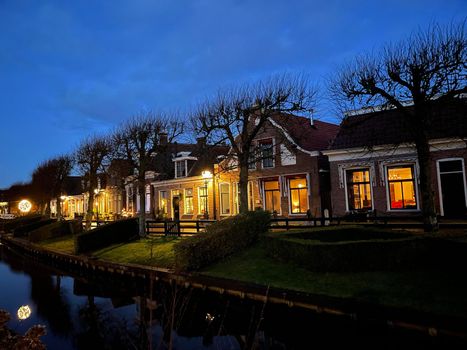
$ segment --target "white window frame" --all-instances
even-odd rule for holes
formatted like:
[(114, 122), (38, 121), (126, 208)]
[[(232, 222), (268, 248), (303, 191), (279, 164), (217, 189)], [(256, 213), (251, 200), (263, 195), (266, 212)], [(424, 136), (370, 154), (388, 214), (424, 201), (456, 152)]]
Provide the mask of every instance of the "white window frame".
[[(354, 166), (346, 168), (343, 168), (344, 174), (344, 187), (345, 195), (346, 211), (349, 212), (352, 210), (349, 208), (348, 191), (347, 182), (348, 184), (347, 177), (347, 171), (350, 170), (368, 169), (369, 175), (370, 190), (371, 198), (371, 204), (372, 202), (371, 210), (373, 211), (375, 207), (373, 189), (373, 185), (372, 172), (370, 166), (364, 166)], [(386, 175), (385, 178), (387, 177)], [(408, 210), (403, 210), (406, 211)]]
[[(438, 159), (436, 162), (437, 175), (438, 189), (438, 197), (440, 208), (440, 215), (444, 217), (444, 208), (442, 198), (442, 190), (441, 181), (440, 164), (441, 162), (452, 161), (456, 161), (461, 160), (462, 164), (462, 170), (464, 185), (464, 195), (466, 207), (467, 207), (467, 184), (465, 170), (465, 163), (464, 158), (460, 157), (454, 157), (450, 158), (446, 158)], [(460, 173), (458, 172), (451, 172), (454, 173)]]
[[(417, 168), (417, 162), (401, 162), (403, 163), (398, 163), (384, 164), (383, 169), (384, 169), (384, 173), (386, 192), (386, 203), (388, 212), (420, 212), (420, 200), (418, 179)], [(398, 167), (412, 167), (413, 171), (413, 181), (415, 188), (415, 192), (416, 198), (417, 208), (413, 209), (391, 209), (390, 196), (389, 180), (387, 175), (388, 173), (388, 168), (396, 168)]]
[(276, 167), (276, 147), (275, 138), (273, 137), (263, 137), (265, 138), (257, 139), (255, 140), (256, 144), (256, 146), (258, 149), (261, 145), (261, 141), (271, 140), (272, 144), (272, 148), (273, 152), (272, 157), (272, 166), (270, 167), (265, 167), (263, 166), (263, 162), (262, 153), (260, 158), (261, 169), (272, 169)]
[[(158, 207), (159, 210), (162, 210), (161, 201), (162, 197), (161, 194), (162, 192), (166, 194), (166, 196), (168, 195), (168, 191), (166, 190), (159, 190), (159, 194), (158, 199), (159, 200)], [(163, 214), (167, 214), (167, 216), (169, 212), (168, 207), (169, 204), (168, 197), (166, 197), (166, 206), (165, 211), (166, 212), (162, 211)]]
[[(183, 206), (184, 210), (183, 215), (194, 215), (193, 195), (194, 189), (192, 188), (186, 188), (184, 190), (184, 201), (183, 199), (184, 204)], [(191, 189), (192, 193), (191, 192), (192, 204), (192, 213), (187, 213), (187, 201), (186, 199), (190, 196), (187, 196), (187, 190), (189, 190)]]
[[(264, 183), (266, 182), (273, 181), (271, 180), (263, 179), (261, 180), (262, 196), (263, 206), (263, 210), (267, 210), (266, 207), (266, 191), (264, 187)], [(282, 198), (282, 194), (281, 185), (279, 178), (278, 177), (276, 181), (278, 182), (279, 188), (278, 190), (280, 195), (279, 197), (280, 199)], [(282, 214), (282, 206), (281, 199), (279, 205), (279, 210), (277, 213), (277, 215), (281, 216)]]
[[(305, 213), (292, 213), (292, 202), (291, 195), (290, 180), (293, 180), (298, 178), (289, 177), (285, 178), (287, 185), (288, 190), (287, 192), (288, 196), (289, 211), (289, 215), (294, 216), (301, 216), (306, 215), (306, 211)], [(307, 212), (310, 208), (310, 199), (309, 201), (310, 195), (310, 189), (308, 175), (307, 177), (304, 173), (303, 178), (305, 179), (306, 185), (305, 189), (307, 193)]]
[[(198, 215), (206, 215), (205, 214), (205, 213), (203, 214), (201, 209), (201, 193), (200, 188), (205, 188), (206, 190), (206, 195), (207, 209), (207, 210), (209, 214), (209, 186), (206, 186), (202, 185), (204, 186), (200, 186), (197, 188), (198, 196)], [(206, 208), (202, 208), (204, 211)]]
[[(218, 184), (219, 196), (219, 200), (220, 214), (223, 216), (231, 216), (233, 212), (232, 208), (231, 197), (231, 188), (230, 183), (226, 182), (222, 182)], [(224, 211), (222, 199), (222, 195), (221, 186), (223, 185), (227, 185), (227, 191), (229, 207), (229, 213), (224, 213)]]
[[(188, 164), (187, 163), (187, 159), (183, 160), (176, 160), (174, 161), (175, 167), (175, 178), (182, 178), (187, 177), (188, 167), (187, 169)], [(180, 162), (184, 162), (185, 168), (185, 174), (184, 176), (180, 176), (178, 173), (177, 168), (177, 164)]]
[(151, 185), (146, 185), (145, 190), (145, 211), (146, 213), (150, 213), (151, 211)]

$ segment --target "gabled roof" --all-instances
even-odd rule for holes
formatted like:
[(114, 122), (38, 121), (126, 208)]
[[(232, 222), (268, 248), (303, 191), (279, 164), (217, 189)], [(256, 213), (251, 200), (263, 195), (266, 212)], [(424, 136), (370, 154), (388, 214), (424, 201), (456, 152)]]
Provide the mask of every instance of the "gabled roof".
[[(396, 109), (380, 111), (349, 116), (342, 121), (339, 132), (333, 142), (329, 149), (339, 149), (369, 147), (381, 145), (395, 145), (413, 142), (412, 132), (406, 125), (404, 119), (406, 116)], [(431, 117), (428, 121), (429, 128), (428, 133), (429, 139), (439, 139), (453, 137), (467, 137), (467, 99), (456, 99), (448, 104), (441, 104), (434, 102)], [(409, 112), (413, 109), (413, 105), (405, 108), (407, 108)]]
[(320, 151), (328, 148), (331, 142), (337, 134), (339, 130), (339, 125), (317, 120), (314, 120), (312, 125), (310, 118), (281, 113), (283, 114), (277, 114), (271, 117), (273, 121), (280, 125), (280, 127), (286, 131), (288, 135), (292, 138), (294, 143), (307, 151)]

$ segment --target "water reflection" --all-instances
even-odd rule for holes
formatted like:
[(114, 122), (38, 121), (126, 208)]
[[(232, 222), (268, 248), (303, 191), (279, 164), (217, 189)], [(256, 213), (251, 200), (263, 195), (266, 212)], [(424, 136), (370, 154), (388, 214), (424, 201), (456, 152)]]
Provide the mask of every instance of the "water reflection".
[[(46, 324), (47, 334), (42, 338), (49, 349), (224, 349), (232, 350), (249, 349), (265, 349), (269, 350), (322, 348), (323, 343), (328, 347), (356, 345), (369, 348), (395, 348), (412, 346), (416, 348), (437, 348), (442, 345), (441, 340), (401, 332), (379, 325), (366, 325), (347, 319), (315, 314), (299, 309), (250, 301), (177, 285), (111, 275), (67, 272), (37, 262), (33, 262), (1, 245), (0, 250), (0, 307), (14, 315), (20, 305), (29, 305), (32, 313), (19, 324), (11, 324), (11, 328), (16, 328), (20, 333), (35, 324)], [(16, 293), (9, 290), (8, 285), (15, 285)]]

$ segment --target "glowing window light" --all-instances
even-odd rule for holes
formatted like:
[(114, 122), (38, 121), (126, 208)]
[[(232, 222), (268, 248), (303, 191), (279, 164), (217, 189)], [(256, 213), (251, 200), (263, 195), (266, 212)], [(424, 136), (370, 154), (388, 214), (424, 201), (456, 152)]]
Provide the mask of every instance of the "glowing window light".
[(21, 200), (18, 205), (18, 208), (21, 212), (26, 213), (30, 211), (32, 207), (32, 203), (27, 200)]
[(31, 310), (29, 306), (27, 305), (22, 305), (17, 311), (17, 315), (18, 319), (23, 320), (24, 320), (30, 317), (31, 315)]

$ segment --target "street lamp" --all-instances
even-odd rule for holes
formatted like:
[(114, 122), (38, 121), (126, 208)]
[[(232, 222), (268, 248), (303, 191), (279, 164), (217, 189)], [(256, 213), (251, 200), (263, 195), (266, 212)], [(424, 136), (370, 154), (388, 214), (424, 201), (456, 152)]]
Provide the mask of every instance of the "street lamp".
[(208, 170), (204, 170), (202, 173), (202, 177), (205, 181), (205, 192), (206, 190), (205, 197), (205, 210), (204, 215), (207, 220), (209, 218), (208, 209), (208, 185), (209, 179), (213, 178), (212, 177), (212, 173)]

